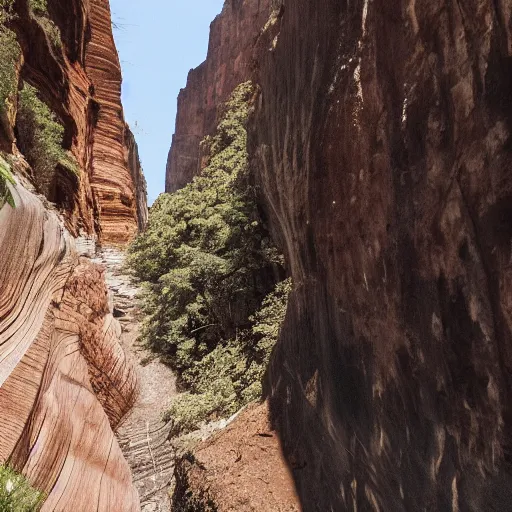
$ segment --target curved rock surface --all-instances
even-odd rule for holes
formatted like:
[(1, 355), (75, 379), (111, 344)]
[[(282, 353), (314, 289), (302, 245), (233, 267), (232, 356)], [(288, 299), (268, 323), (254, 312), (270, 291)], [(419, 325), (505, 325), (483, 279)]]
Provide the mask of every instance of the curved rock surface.
[[(512, 502), (512, 398), (512, 282), (511, 269), (512, 209), (511, 104), (512, 9), (509, 1), (473, 0), (327, 1), (298, 0), (286, 3), (251, 42), (254, 61), (249, 74), (262, 91), (249, 127), (249, 142), (252, 164), (275, 238), (281, 241), (295, 286), (283, 331), (268, 373), (267, 389), (272, 421), (279, 435), (304, 510), (443, 511), (509, 510)], [(206, 82), (204, 65), (191, 73), (188, 87), (181, 94), (176, 134), (167, 170), (167, 192), (185, 184), (200, 169), (198, 143), (215, 116), (214, 104), (207, 101), (214, 74)], [(224, 54), (235, 67), (237, 40), (226, 38)], [(249, 2), (226, 2), (225, 12), (234, 12)], [(217, 63), (221, 77), (224, 62)]]
[(511, 253), (512, 158), (510, 148), (512, 110), (510, 101), (511, 3), (487, 0), (407, 1), (362, 0), (353, 2), (299, 0), (285, 3), (283, 16), (260, 45), (257, 78), (262, 94), (249, 138), (266, 205), (285, 250), (296, 288), (269, 375), (270, 408), (305, 510), (444, 511), (511, 510), (512, 294)]
[(131, 473), (112, 430), (131, 407), (136, 397), (137, 383), (133, 367), (127, 361), (119, 342), (120, 327), (111, 313), (102, 269), (76, 254), (73, 243), (56, 214), (45, 209), (40, 200), (19, 185), (13, 189), (17, 207), (4, 206), (0, 211), (0, 235), (3, 251), (0, 267), (0, 373), (2, 380), (0, 390), (0, 408), (2, 415), (0, 426), (0, 463), (8, 461), (25, 474), (33, 485), (48, 495), (42, 511), (139, 511), (138, 494), (132, 484)]

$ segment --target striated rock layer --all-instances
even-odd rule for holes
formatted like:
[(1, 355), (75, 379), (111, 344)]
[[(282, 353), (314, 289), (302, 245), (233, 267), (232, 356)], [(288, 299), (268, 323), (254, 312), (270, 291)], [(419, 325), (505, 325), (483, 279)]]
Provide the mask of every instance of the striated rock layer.
[(111, 314), (102, 268), (91, 264), (88, 259), (78, 257), (71, 238), (63, 228), (56, 214), (47, 211), (39, 199), (19, 185), (14, 190), (16, 209), (5, 205), (0, 211), (0, 239), (4, 252), (0, 264), (0, 408), (2, 415), (0, 426), (0, 463), (8, 462), (26, 475), (34, 487), (48, 494), (42, 511), (135, 511), (140, 510), (138, 496), (132, 484), (131, 473), (112, 431), (132, 406), (136, 396), (137, 384), (134, 368), (128, 363), (119, 342), (120, 326)]
[[(135, 180), (139, 180), (140, 169), (130, 169), (128, 154), (134, 151), (135, 141), (124, 121), (121, 100), (121, 69), (113, 37), (109, 0), (90, 0), (90, 29), (91, 39), (86, 48), (85, 67), (94, 88), (94, 99), (99, 108), (92, 143), (92, 165), (91, 182), (96, 198), (96, 205), (99, 211), (102, 239), (108, 242), (125, 243), (135, 236), (139, 225), (144, 223), (145, 210), (147, 210), (144, 188), (135, 189)], [(131, 170), (136, 173), (134, 181)], [(129, 140), (130, 146), (125, 142)]]
[(270, 17), (272, 0), (226, 0), (221, 14), (212, 22), (207, 57), (204, 63), (189, 72), (186, 87), (179, 92), (175, 132), (169, 154), (166, 175), (166, 192), (173, 192), (190, 182), (201, 170), (201, 156), (200, 143), (205, 136), (212, 134), (217, 124), (217, 108), (224, 103), (237, 85), (249, 79), (251, 75), (253, 46)]
[(512, 51), (510, 2), (485, 0), (359, 1), (352, 2), (299, 0), (286, 3), (282, 18), (260, 44), (257, 77), (262, 92), (251, 132), (251, 152), (275, 234), (282, 240), (295, 286), (282, 336), (274, 355), (267, 388), (272, 416), (293, 473), (304, 510), (445, 511), (511, 510), (512, 275), (511, 270), (512, 208), (510, 66)]
[[(16, 2), (17, 16), (13, 24), (22, 52), (20, 78), (35, 86), (41, 98), (49, 105), (65, 128), (64, 145), (73, 153), (80, 167), (79, 180), (62, 169), (57, 169), (48, 199), (57, 205), (65, 217), (67, 227), (73, 235), (84, 234), (99, 238), (102, 242), (120, 244), (128, 242), (145, 222), (147, 215), (146, 197), (140, 167), (133, 169), (131, 155), (134, 151), (134, 141), (124, 120), (120, 97), (121, 75), (118, 56), (113, 40), (108, 0), (48, 0), (48, 16), (36, 16), (30, 12), (27, 0)], [(48, 26), (53, 24), (59, 29), (61, 44), (56, 45), (49, 33)], [(15, 140), (4, 141), (0, 132), (0, 148)], [(5, 133), (13, 133), (9, 128)]]

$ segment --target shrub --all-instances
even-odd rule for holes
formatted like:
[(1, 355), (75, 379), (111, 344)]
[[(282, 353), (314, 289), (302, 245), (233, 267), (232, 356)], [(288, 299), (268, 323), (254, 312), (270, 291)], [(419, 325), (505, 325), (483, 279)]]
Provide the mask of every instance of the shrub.
[(13, 0), (0, 0), (0, 117), (4, 116), (14, 102), (18, 85), (18, 81), (16, 67), (21, 55), (21, 49), (17, 41), (16, 34), (4, 25), (13, 18), (12, 6)]
[(277, 285), (275, 290), (266, 297), (261, 307), (252, 318), (253, 326), (239, 338), (220, 345), (186, 371), (182, 377), (184, 382), (190, 391), (177, 396), (164, 416), (165, 421), (173, 420), (172, 436), (198, 429), (205, 420), (230, 416), (245, 405), (261, 397), (262, 389), (262, 380), (269, 361), (272, 350), (279, 336), (279, 330), (285, 316), (288, 296), (291, 289), (291, 280), (287, 279)]
[(62, 47), (62, 42), (60, 30), (50, 18), (48, 11), (47, 0), (29, 0), (29, 8), (32, 15), (43, 29), (49, 38), (54, 47)]
[(268, 358), (269, 347), (265, 348), (268, 333), (253, 331), (254, 324), (267, 315), (260, 308), (262, 301), (274, 288), (277, 275), (282, 274), (282, 258), (273, 245), (259, 215), (254, 189), (250, 186), (246, 126), (255, 90), (251, 83), (247, 82), (237, 87), (223, 108), (215, 134), (202, 142), (202, 149), (208, 156), (205, 169), (190, 184), (173, 194), (162, 194), (151, 209), (147, 230), (130, 246), (128, 261), (134, 275), (143, 285), (142, 309), (145, 314), (142, 332), (143, 341), (177, 371), (180, 384), (190, 392), (174, 403), (168, 415), (174, 417), (176, 429), (180, 431), (189, 430), (205, 419), (228, 415), (261, 394), (261, 380)]
[(15, 181), (11, 173), (10, 168), (7, 162), (0, 156), (0, 209), (6, 203), (13, 207), (15, 206), (14, 199), (8, 187), (8, 184), (15, 185)]
[(36, 512), (40, 510), (44, 500), (44, 495), (32, 487), (23, 476), (20, 475), (10, 468), (5, 466), (0, 466), (0, 511), (11, 512)]
[(62, 148), (64, 132), (64, 128), (50, 109), (38, 96), (37, 91), (33, 86), (25, 83), (19, 95), (19, 106), (17, 120), (18, 139), (21, 149), (34, 171), (34, 180), (39, 191), (47, 196), (58, 165), (77, 175), (79, 174), (79, 167), (71, 153)]

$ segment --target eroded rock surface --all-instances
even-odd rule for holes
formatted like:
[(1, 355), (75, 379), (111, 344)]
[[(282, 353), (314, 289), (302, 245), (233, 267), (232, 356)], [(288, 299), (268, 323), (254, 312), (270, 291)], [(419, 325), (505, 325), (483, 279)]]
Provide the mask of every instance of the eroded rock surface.
[(510, 105), (511, 4), (481, 0), (394, 2), (364, 0), (352, 2), (298, 0), (285, 3), (283, 16), (261, 44), (257, 78), (262, 92), (250, 139), (265, 203), (284, 247), (296, 289), (291, 298), (286, 322), (269, 375), (270, 408), (305, 510), (464, 511), (510, 510), (511, 384), (511, 250), (512, 160), (510, 152)]
[(133, 366), (126, 359), (119, 340), (120, 326), (112, 316), (102, 269), (76, 254), (72, 239), (55, 213), (47, 210), (39, 199), (19, 185), (13, 191), (17, 207), (4, 206), (0, 211), (0, 236), (4, 255), (0, 262), (0, 373), (2, 380), (0, 390), (0, 408), (2, 415), (0, 426), (0, 463), (8, 462), (27, 476), (31, 484), (48, 495), (42, 511), (66, 511), (73, 510), (96, 511), (140, 511), (138, 495), (132, 484), (131, 473), (112, 430), (130, 409), (136, 397), (137, 381)]
[[(353, 2), (299, 0), (285, 3), (252, 41), (253, 66), (249, 77), (262, 89), (254, 116), (249, 125), (252, 166), (275, 237), (284, 249), (295, 287), (280, 340), (266, 381), (272, 421), (280, 437), (304, 510), (465, 511), (510, 510), (511, 468), (512, 280), (510, 275), (512, 182), (510, 77), (512, 8), (507, 1), (461, 0), (456, 2), (360, 0)], [(204, 99), (209, 88), (201, 79), (203, 67), (192, 73), (180, 101), (182, 119), (192, 120), (193, 136), (175, 140), (168, 165), (167, 191), (175, 190), (198, 171), (197, 143), (213, 117)], [(248, 2), (225, 2), (228, 10)]]
[[(44, 15), (34, 15), (27, 0), (16, 2), (16, 17), (12, 24), (23, 52), (20, 62), (20, 79), (27, 81), (37, 89), (39, 95), (51, 108), (65, 128), (64, 144), (76, 158), (80, 171), (78, 178), (60, 167), (55, 171), (47, 198), (57, 205), (65, 219), (68, 230), (75, 236), (81, 234), (95, 236), (105, 243), (123, 244), (129, 241), (146, 221), (147, 213), (145, 186), (136, 154), (136, 145), (124, 120), (120, 96), (122, 78), (117, 51), (114, 44), (108, 0), (57, 0), (48, 2), (48, 12)], [(13, 147), (15, 133), (10, 126), (0, 131), (0, 148)], [(52, 23), (60, 32), (58, 45), (54, 42), (48, 28)], [(14, 114), (10, 122), (16, 122)]]

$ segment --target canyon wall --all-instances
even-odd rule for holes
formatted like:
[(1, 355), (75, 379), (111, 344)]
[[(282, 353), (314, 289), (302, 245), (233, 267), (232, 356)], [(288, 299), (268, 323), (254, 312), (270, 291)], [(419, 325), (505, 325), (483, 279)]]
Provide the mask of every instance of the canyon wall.
[(112, 315), (102, 268), (79, 256), (75, 249), (73, 239), (64, 228), (56, 213), (47, 210), (41, 200), (18, 183), (12, 190), (16, 204), (16, 208), (6, 205), (0, 211), (0, 241), (4, 253), (0, 261), (0, 406), (3, 415), (0, 424), (0, 463), (7, 462), (27, 477), (33, 486), (47, 495), (42, 511), (89, 510), (93, 511), (116, 510), (136, 511), (140, 509), (138, 495), (132, 484), (131, 471), (123, 456), (113, 431), (133, 404), (138, 389), (135, 369), (127, 361), (119, 341), (120, 327)]
[[(125, 144), (130, 139), (129, 130), (124, 120), (120, 96), (122, 79), (118, 57), (113, 38), (108, 0), (73, 0), (69, 2), (49, 0), (47, 15), (34, 15), (26, 1), (16, 3), (16, 19), (11, 23), (22, 49), (20, 77), (35, 87), (43, 101), (49, 105), (65, 128), (64, 143), (77, 160), (80, 170), (78, 179), (61, 170), (57, 171), (49, 199), (59, 207), (67, 221), (66, 225), (73, 235), (83, 234), (97, 238), (107, 244), (122, 244), (128, 242), (136, 233), (139, 225), (143, 225), (148, 214), (145, 194), (132, 177), (129, 161), (130, 147)], [(55, 28), (48, 30), (49, 25), (57, 28), (60, 37), (55, 35)]]
[(451, 510), (455, 511), (508, 510), (512, 501), (510, 463), (512, 338), (511, 209), (512, 205), (510, 67), (512, 51), (510, 2), (483, 0), (394, 2), (361, 0), (354, 2), (296, 0), (285, 4), (283, 16), (260, 46), (257, 79), (262, 90), (250, 137), (254, 164), (276, 235), (282, 241), (295, 286), (285, 325), (269, 371), (267, 389), (273, 421), (279, 433), (305, 510)]
[[(21, 50), (6, 56), (14, 62), (15, 93), (0, 104), (0, 171), (11, 170), (16, 182), (9, 186), (15, 206), (0, 203), (0, 401), (0, 464), (10, 464), (28, 478), (30, 484), (47, 495), (42, 511), (137, 511), (141, 508), (130, 470), (113, 433), (137, 398), (138, 384), (135, 369), (126, 357), (120, 342), (121, 328), (113, 313), (105, 282), (104, 269), (81, 255), (94, 253), (97, 243), (125, 245), (147, 222), (146, 187), (134, 138), (124, 120), (120, 99), (121, 75), (112, 33), (108, 0), (48, 0), (47, 9), (25, 1), (16, 2), (12, 19), (0, 18), (0, 35), (13, 34)], [(49, 186), (43, 191), (38, 185), (36, 168), (22, 146), (19, 119), (22, 106), (15, 96), (24, 81), (35, 89), (39, 103), (31, 106), (36, 122), (29, 128), (39, 133), (48, 153), (55, 143), (41, 128), (41, 123), (64, 126), (61, 153), (71, 155), (68, 160), (49, 170)], [(6, 73), (5, 47), (0, 73)], [(69, 163), (77, 163), (70, 171)]]
[(200, 172), (202, 160), (200, 144), (204, 137), (213, 133), (218, 121), (218, 109), (228, 98), (236, 86), (250, 78), (253, 64), (253, 50), (255, 42), (270, 16), (272, 0), (230, 0), (225, 3), (222, 11), (211, 24), (208, 52), (206, 60), (198, 67), (189, 72), (186, 87), (180, 91), (175, 129), (169, 154), (166, 173), (166, 192), (173, 192), (187, 184)]
[[(273, 426), (277, 431), (304, 510), (453, 511), (509, 510), (511, 501), (511, 406), (512, 340), (511, 121), (512, 7), (508, 1), (474, 0), (397, 1), (359, 0), (352, 2), (299, 0), (285, 3), (248, 41), (249, 66), (239, 75), (239, 82), (251, 79), (261, 88), (256, 110), (249, 124), (252, 168), (276, 240), (283, 248), (294, 284), (286, 320), (267, 375), (266, 389)], [(200, 168), (199, 140), (210, 131), (218, 104), (204, 100), (215, 83), (215, 72), (205, 75), (209, 61), (190, 74), (188, 87), (180, 94), (177, 128), (167, 170), (167, 192), (183, 186)], [(227, 55), (233, 67), (242, 44), (227, 37), (220, 55)], [(239, 22), (231, 9), (243, 3), (225, 3), (226, 24), (234, 28)], [(228, 65), (219, 61), (219, 77)]]

